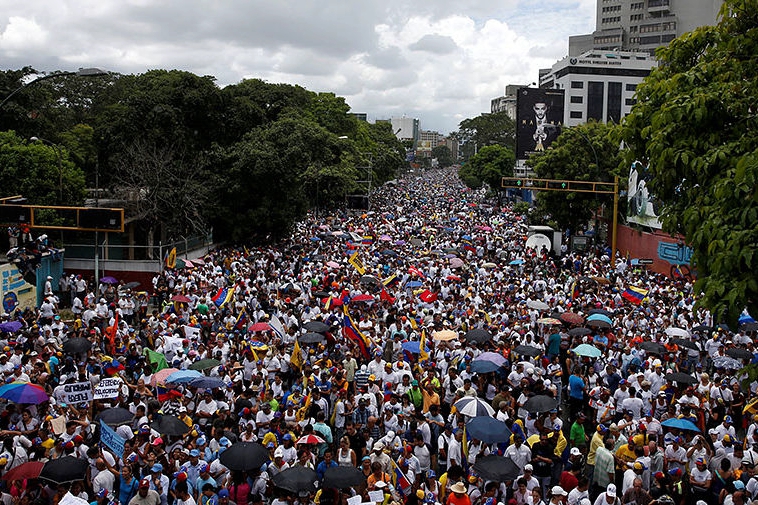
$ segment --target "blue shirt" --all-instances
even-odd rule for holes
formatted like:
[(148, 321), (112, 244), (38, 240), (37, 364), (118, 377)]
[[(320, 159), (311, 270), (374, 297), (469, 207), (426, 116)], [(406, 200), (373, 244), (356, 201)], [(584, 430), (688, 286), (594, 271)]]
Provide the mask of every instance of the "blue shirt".
[(132, 476), (131, 480), (127, 483), (124, 478), (120, 476), (119, 493), (119, 502), (123, 504), (128, 504), (131, 499), (137, 491), (139, 480)]
[(569, 397), (577, 399), (583, 399), (584, 393), (585, 384), (581, 377), (572, 374), (569, 378)]

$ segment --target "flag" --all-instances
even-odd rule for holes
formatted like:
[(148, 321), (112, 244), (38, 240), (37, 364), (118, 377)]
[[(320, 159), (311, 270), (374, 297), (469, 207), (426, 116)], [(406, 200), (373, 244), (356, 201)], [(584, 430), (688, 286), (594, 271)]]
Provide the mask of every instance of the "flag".
[(380, 300), (389, 302), (392, 304), (394, 304), (396, 300), (395, 297), (393, 297), (387, 292), (385, 288), (383, 288), (380, 294)]
[(636, 305), (640, 305), (645, 297), (646, 297), (649, 291), (645, 289), (634, 286), (628, 286), (624, 292), (622, 293), (622, 297), (628, 301)]
[(422, 292), (419, 296), (422, 301), (426, 303), (431, 303), (437, 300), (437, 295), (431, 291), (427, 289)]
[(412, 486), (410, 482), (406, 476), (402, 471), (398, 465), (394, 460), (390, 460), (393, 466), (394, 470), (392, 476), (392, 481), (395, 488), (397, 490), (404, 496), (409, 496)]
[(476, 248), (475, 248), (470, 240), (462, 240), (462, 248), (465, 252), (466, 251), (476, 252)]
[(169, 400), (173, 398), (182, 398), (182, 393), (175, 389), (169, 389), (163, 386), (156, 386), (157, 394), (157, 398), (159, 402), (164, 402)]
[(144, 355), (147, 359), (147, 360), (153, 368), (153, 372), (157, 372), (163, 369), (168, 368), (168, 364), (164, 355), (147, 348), (144, 348)]
[(369, 352), (370, 342), (362, 333), (355, 324), (348, 312), (347, 306), (343, 306), (344, 317), (343, 322), (343, 336), (352, 341), (357, 345), (362, 355), (367, 361), (370, 360), (370, 356)]
[(365, 271), (365, 267), (363, 263), (359, 257), (359, 253), (357, 250), (349, 257), (348, 261), (356, 270), (360, 275), (364, 275)]
[(113, 326), (106, 327), (104, 332), (106, 337), (108, 341), (108, 354), (115, 354), (115, 340), (117, 333), (119, 325), (119, 311), (115, 310), (114, 322)]
[[(464, 426), (463, 431), (463, 435), (461, 443), (461, 448), (464, 458), (463, 458), (467, 463), (469, 452), (467, 431), (465, 425)], [(465, 467), (466, 463), (464, 463)]]
[(373, 244), (374, 241), (374, 237), (370, 235), (364, 235), (361, 240), (361, 243), (364, 245), (369, 245)]
[(580, 295), (579, 285), (578, 281), (575, 280), (572, 285), (571, 292), (571, 299), (572, 301), (579, 297)]
[(418, 324), (415, 318), (411, 316), (412, 317), (408, 317), (408, 321), (411, 326), (411, 327), (413, 330), (417, 330), (418, 328)]
[(248, 320), (246, 310), (242, 309), (239, 314), (234, 325), (234, 330), (238, 330), (241, 331), (246, 330)]
[(174, 269), (176, 266), (176, 253), (177, 255), (176, 247), (174, 247), (167, 253), (165, 264), (167, 268)]
[(392, 275), (382, 280), (382, 284), (386, 287), (390, 287), (394, 285), (399, 282), (399, 280), (395, 272)]
[(419, 276), (417, 277), (425, 278), (424, 274), (417, 268), (412, 266), (408, 268), (408, 273), (415, 275)]
[(279, 336), (279, 338), (283, 339), (286, 333), (282, 323), (276, 315), (274, 315), (269, 319), (269, 324), (274, 332)]
[(419, 348), (419, 361), (421, 362), (429, 360), (429, 355), (426, 349), (427, 335), (425, 327), (421, 332), (421, 336)]
[(229, 293), (229, 287), (221, 287), (218, 291), (212, 298), (213, 303), (219, 308), (225, 302), (227, 297)]
[(302, 368), (303, 363), (302, 352), (298, 340), (296, 340), (294, 346), (291, 356), (290, 361), (290, 365), (298, 370)]

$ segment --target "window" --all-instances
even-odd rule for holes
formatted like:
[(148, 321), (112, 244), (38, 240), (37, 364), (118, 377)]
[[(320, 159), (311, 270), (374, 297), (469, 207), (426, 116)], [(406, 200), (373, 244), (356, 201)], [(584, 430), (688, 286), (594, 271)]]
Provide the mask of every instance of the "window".
[(625, 99), (625, 105), (628, 106), (632, 106), (636, 104), (637, 100), (633, 98), (629, 98)]
[(584, 87), (584, 82), (582, 81), (571, 81), (571, 88), (574, 89), (583, 89)]
[(570, 99), (570, 103), (578, 104), (582, 104), (583, 102), (583, 96), (571, 96)]
[(637, 88), (637, 84), (626, 84), (626, 86), (625, 88), (627, 92), (635, 92)]
[(582, 119), (583, 115), (582, 111), (571, 111), (570, 114), (570, 118), (573, 119)]
[(603, 121), (603, 105), (605, 90), (605, 82), (596, 82), (590, 81), (588, 84), (587, 109), (588, 119), (594, 119), (598, 121)]
[(618, 82), (609, 82), (607, 88), (607, 120), (617, 123), (621, 120), (621, 116), (622, 83)]

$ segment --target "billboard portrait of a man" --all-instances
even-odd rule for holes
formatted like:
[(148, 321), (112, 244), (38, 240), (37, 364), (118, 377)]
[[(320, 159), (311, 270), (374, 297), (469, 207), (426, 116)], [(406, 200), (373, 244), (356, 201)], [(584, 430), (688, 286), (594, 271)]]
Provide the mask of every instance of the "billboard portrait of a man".
[(517, 100), (517, 159), (526, 159), (531, 154), (546, 150), (560, 133), (563, 120), (564, 90), (528, 88), (522, 88), (519, 92)]

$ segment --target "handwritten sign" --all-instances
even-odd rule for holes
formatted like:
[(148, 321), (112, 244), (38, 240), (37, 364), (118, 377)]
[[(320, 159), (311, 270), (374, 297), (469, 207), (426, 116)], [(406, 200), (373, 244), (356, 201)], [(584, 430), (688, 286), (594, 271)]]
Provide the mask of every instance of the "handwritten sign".
[(119, 394), (122, 382), (121, 378), (104, 378), (106, 379), (101, 379), (97, 386), (95, 386), (94, 393), (94, 399), (98, 400), (103, 399), (116, 398)]
[(88, 402), (93, 399), (93, 394), (91, 382), (78, 382), (80, 383), (64, 384), (64, 397), (66, 403), (73, 404)]

